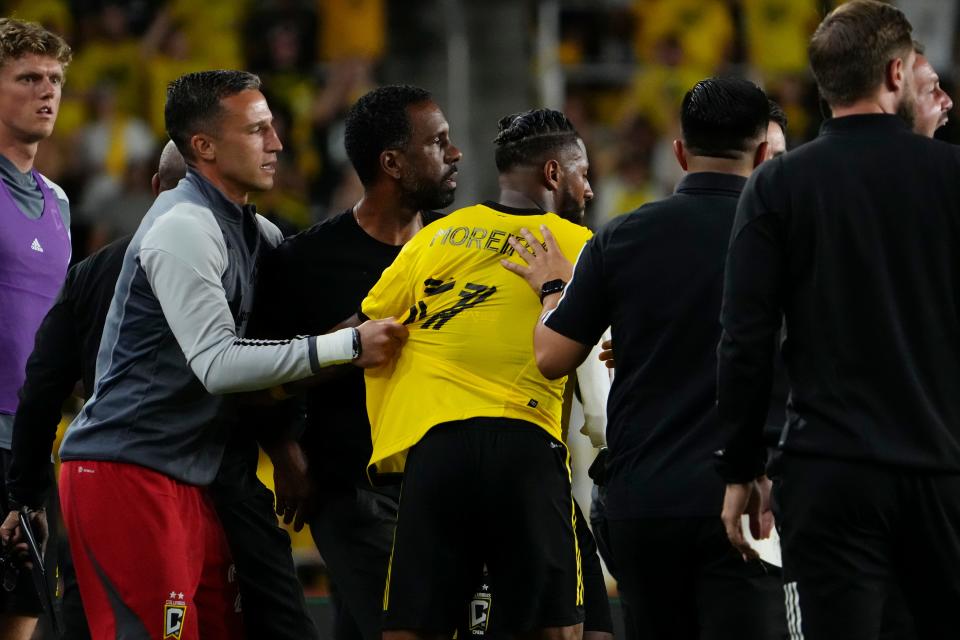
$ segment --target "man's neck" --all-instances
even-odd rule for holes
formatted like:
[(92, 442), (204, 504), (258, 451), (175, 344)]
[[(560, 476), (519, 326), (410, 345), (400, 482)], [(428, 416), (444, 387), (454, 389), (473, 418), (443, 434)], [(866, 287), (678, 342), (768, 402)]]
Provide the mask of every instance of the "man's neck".
[(730, 174), (749, 178), (754, 168), (751, 161), (743, 159), (739, 160), (701, 156), (688, 156), (687, 161), (687, 174), (706, 172)]
[(542, 211), (552, 211), (553, 207), (553, 200), (549, 193), (541, 189), (524, 189), (513, 186), (506, 185), (502, 181), (498, 202), (505, 206), (520, 209), (538, 209)]
[(881, 114), (896, 114), (896, 107), (893, 98), (886, 99), (884, 97), (872, 96), (855, 102), (848, 105), (838, 106), (830, 105), (832, 117), (837, 118), (854, 115)]
[(7, 158), (20, 172), (27, 173), (33, 169), (39, 143), (24, 143), (13, 140), (0, 139), (0, 154)]
[(368, 191), (364, 196), (352, 209), (352, 214), (363, 231), (378, 241), (388, 245), (401, 246), (410, 240), (423, 226), (423, 220), (419, 210), (407, 206), (399, 202), (397, 197), (386, 197), (374, 191)]
[(248, 193), (244, 191), (240, 191), (232, 185), (224, 180), (218, 171), (211, 171), (209, 167), (204, 165), (189, 165), (191, 169), (200, 175), (216, 188), (229, 200), (238, 206), (242, 207), (248, 203)]

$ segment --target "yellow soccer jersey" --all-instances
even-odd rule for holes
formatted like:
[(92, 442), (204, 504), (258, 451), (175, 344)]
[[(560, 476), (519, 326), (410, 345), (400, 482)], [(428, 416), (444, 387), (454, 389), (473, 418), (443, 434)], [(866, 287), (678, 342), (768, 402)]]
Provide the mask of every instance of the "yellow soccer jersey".
[(403, 249), (362, 303), (362, 313), (373, 320), (393, 317), (406, 324), (411, 334), (398, 359), (392, 365), (365, 372), (367, 405), (372, 430), (373, 454), (369, 463), (380, 473), (402, 472), (408, 449), (436, 424), (475, 417), (501, 417), (521, 419), (539, 425), (555, 438), (561, 439), (562, 394), (566, 378), (548, 382), (537, 369), (533, 349), (533, 330), (541, 312), (540, 300), (523, 279), (501, 267), (500, 259), (522, 262), (506, 240), (526, 227), (541, 240), (540, 225), (548, 226), (566, 257), (574, 261), (591, 232), (552, 213), (524, 215), (491, 203), (462, 208), (423, 228)]

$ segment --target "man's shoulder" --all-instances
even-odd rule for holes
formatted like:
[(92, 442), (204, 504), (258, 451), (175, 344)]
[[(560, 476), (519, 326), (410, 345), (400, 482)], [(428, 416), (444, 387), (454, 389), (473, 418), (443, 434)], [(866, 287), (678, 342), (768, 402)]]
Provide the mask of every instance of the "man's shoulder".
[(270, 248), (276, 247), (281, 244), (284, 238), (281, 230), (272, 222), (260, 214), (256, 214), (256, 220), (262, 235), (266, 240)]
[(290, 255), (295, 255), (301, 252), (313, 250), (319, 246), (342, 242), (348, 236), (350, 224), (354, 224), (351, 209), (322, 220), (307, 228), (287, 238), (277, 247), (277, 251)]
[(597, 236), (602, 238), (606, 241), (638, 228), (655, 226), (674, 219), (677, 213), (689, 209), (692, 204), (689, 198), (682, 198), (675, 193), (658, 200), (646, 203), (631, 211), (609, 221), (597, 232)]
[(137, 249), (160, 249), (175, 253), (211, 244), (225, 251), (225, 240), (210, 206), (192, 198), (179, 197), (173, 190), (160, 194), (141, 223), (141, 227), (147, 226), (141, 237), (134, 240), (138, 245)]
[(65, 191), (56, 183), (44, 175), (38, 173), (45, 184), (54, 194), (58, 199), (69, 204), (69, 199)]

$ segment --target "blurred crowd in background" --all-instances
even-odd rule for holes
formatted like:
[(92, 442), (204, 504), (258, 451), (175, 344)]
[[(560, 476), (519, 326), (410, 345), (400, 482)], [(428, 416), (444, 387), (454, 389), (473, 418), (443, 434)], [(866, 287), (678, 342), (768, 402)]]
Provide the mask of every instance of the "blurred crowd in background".
[[(384, 62), (396, 54), (395, 42), (431, 38), (435, 31), (418, 32), (419, 22), (408, 15), (419, 2), (371, 0), (8, 0), (2, 14), (35, 21), (64, 36), (74, 50), (54, 137), (42, 144), (36, 167), (66, 190), (73, 206), (74, 262), (119, 236), (133, 232), (152, 201), (149, 182), (164, 142), (163, 109), (166, 84), (183, 73), (214, 68), (241, 68), (260, 74), (284, 147), (276, 188), (255, 198), (258, 209), (289, 235), (349, 206), (363, 193), (343, 150), (343, 116), (356, 98), (379, 84), (411, 81), (391, 74)], [(591, 182), (596, 195), (587, 212), (592, 227), (671, 192), (681, 176), (670, 147), (679, 130), (678, 114), (681, 97), (698, 80), (715, 74), (742, 74), (760, 84), (782, 106), (788, 118), (787, 143), (791, 148), (815, 136), (824, 115), (807, 67), (806, 42), (822, 16), (839, 2), (827, 0), (630, 0), (585, 2), (496, 0), (521, 5), (528, 21), (530, 82), (523, 90), (535, 98), (525, 108), (537, 107), (538, 53), (545, 3), (559, 15), (551, 51), (563, 78), (562, 104), (556, 104), (577, 124), (591, 156)], [(931, 55), (945, 89), (954, 95), (952, 35), (956, 18), (955, 0), (936, 0), (936, 16), (947, 21), (946, 64)], [(931, 6), (931, 2), (904, 0), (898, 3), (923, 33), (923, 24), (910, 14), (910, 4)], [(960, 139), (953, 122), (937, 134), (948, 140)], [(473, 31), (466, 25), (469, 38), (497, 38), (497, 33)], [(505, 114), (471, 112), (470, 117), (495, 120)], [(436, 11), (449, 10), (452, 0), (435, 0)], [(488, 194), (459, 194), (455, 206), (467, 203), (463, 196), (492, 197)]]
[[(164, 141), (163, 110), (166, 83), (183, 73), (212, 68), (242, 68), (260, 74), (285, 147), (277, 188), (256, 198), (257, 206), (289, 234), (353, 204), (361, 190), (342, 148), (342, 118), (352, 101), (379, 83), (405, 81), (382, 73), (382, 61), (391, 54), (391, 12), (409, 10), (407, 1), (369, 0), (11, 0), (4, 14), (37, 21), (65, 36), (75, 51), (54, 138), (42, 147), (37, 167), (65, 188), (76, 208), (74, 261), (135, 228), (150, 202), (149, 179)], [(788, 118), (788, 141), (791, 147), (814, 136), (823, 117), (806, 62), (806, 41), (822, 15), (838, 3), (825, 0), (622, 0), (618, 2), (561, 2), (556, 55), (564, 74), (564, 109), (585, 136), (592, 160), (591, 181), (597, 196), (588, 213), (593, 226), (671, 192), (680, 175), (669, 146), (678, 131), (677, 115), (680, 98), (698, 80), (720, 72), (750, 76), (783, 106)], [(537, 28), (537, 2), (529, 2), (531, 48)], [(952, 90), (950, 69), (938, 69), (946, 90)], [(531, 64), (531, 86), (537, 69)]]

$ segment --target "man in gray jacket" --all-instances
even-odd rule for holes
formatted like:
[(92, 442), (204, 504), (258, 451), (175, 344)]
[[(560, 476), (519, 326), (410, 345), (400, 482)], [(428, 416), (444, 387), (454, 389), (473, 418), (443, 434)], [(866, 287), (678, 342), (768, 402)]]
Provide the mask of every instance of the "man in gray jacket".
[(213, 71), (184, 75), (169, 86), (165, 111), (168, 133), (188, 163), (187, 177), (173, 190), (161, 194), (146, 215), (127, 250), (100, 345), (94, 391), (61, 446), (61, 493), (78, 579), (93, 638), (111, 638), (126, 632), (138, 637), (242, 638), (229, 557), (222, 531), (204, 487), (214, 479), (223, 454), (232, 407), (219, 394), (264, 389), (311, 376), (327, 365), (353, 362), (360, 367), (377, 366), (391, 359), (407, 332), (391, 319), (325, 335), (273, 341), (243, 339), (252, 299), (257, 256), (264, 246), (275, 246), (281, 233), (247, 204), (247, 192), (271, 189), (281, 146), (256, 76), (238, 71)]

